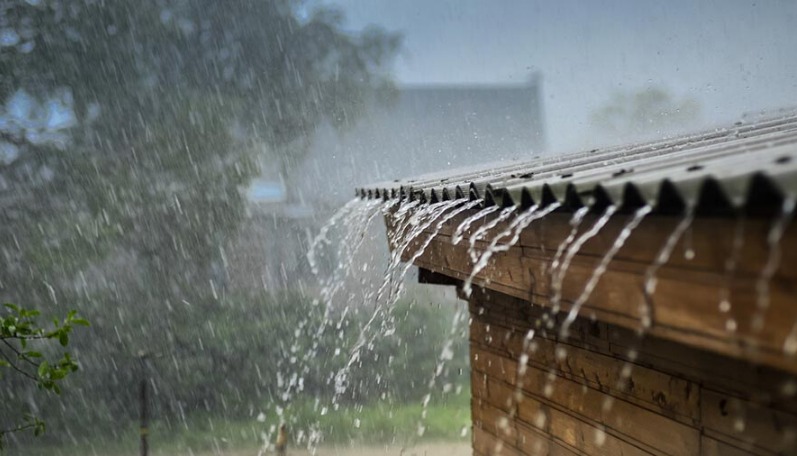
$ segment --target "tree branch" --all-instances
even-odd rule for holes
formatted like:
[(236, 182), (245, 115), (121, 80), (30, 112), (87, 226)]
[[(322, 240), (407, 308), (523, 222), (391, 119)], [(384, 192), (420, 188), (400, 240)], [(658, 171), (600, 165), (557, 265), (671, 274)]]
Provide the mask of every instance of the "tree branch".
[(6, 353), (0, 350), (0, 355), (8, 362), (10, 367), (21, 375), (22, 375), (36, 382), (39, 382), (39, 379), (31, 374), (25, 371), (20, 368), (10, 359)]
[(0, 435), (6, 434), (9, 433), (22, 431), (36, 426), (36, 423), (27, 423), (29, 424), (19, 425), (15, 428), (3, 429), (5, 430), (0, 430)]
[(24, 335), (4, 336), (0, 336), (0, 340), (6, 341), (7, 340), (13, 339), (22, 340), (20, 339), (29, 340), (41, 340), (49, 338), (44, 334), (33, 334), (31, 335)]
[(26, 357), (23, 357), (21, 352), (18, 350), (10, 343), (5, 339), (1, 341), (7, 346), (16, 354), (18, 359), (22, 359), (30, 364), (38, 369), (38, 365)]

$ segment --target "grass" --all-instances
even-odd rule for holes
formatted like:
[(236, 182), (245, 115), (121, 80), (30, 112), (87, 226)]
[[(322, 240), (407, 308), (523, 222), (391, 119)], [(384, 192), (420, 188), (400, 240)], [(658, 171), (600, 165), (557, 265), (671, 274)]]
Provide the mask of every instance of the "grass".
[[(421, 404), (391, 405), (380, 403), (363, 406), (344, 407), (321, 414), (320, 408), (311, 403), (303, 403), (284, 410), (284, 416), (292, 431), (292, 438), (299, 440), (298, 446), (306, 445), (309, 430), (314, 429), (323, 436), (322, 445), (337, 444), (410, 444), (422, 442), (464, 440), (463, 431), (470, 432), (470, 411), (469, 394), (448, 395), (447, 400), (430, 403), (426, 410), (426, 418), (422, 419), (423, 408)], [(265, 440), (272, 442), (280, 419), (274, 410), (260, 422), (256, 416), (249, 419), (226, 419), (205, 415), (193, 415), (183, 421), (169, 423), (161, 421), (151, 422), (149, 435), (150, 455), (191, 454), (261, 448)], [(43, 456), (100, 455), (137, 455), (139, 442), (138, 427), (128, 427), (113, 437), (94, 436), (85, 441), (67, 445), (18, 449), (20, 454), (39, 454)], [(425, 429), (421, 436), (418, 431), (421, 425)]]

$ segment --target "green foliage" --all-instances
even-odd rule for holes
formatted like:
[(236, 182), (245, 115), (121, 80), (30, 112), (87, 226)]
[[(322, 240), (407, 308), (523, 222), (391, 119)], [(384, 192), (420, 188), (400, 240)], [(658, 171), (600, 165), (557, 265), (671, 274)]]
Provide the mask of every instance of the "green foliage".
[(11, 197), (0, 200), (0, 238), (10, 267), (0, 270), (0, 284), (16, 284), (6, 291), (11, 299), (36, 299), (42, 280), (52, 283), (57, 292), (66, 292), (57, 284), (96, 264), (127, 254), (137, 261), (135, 272), (113, 280), (134, 303), (195, 301), (209, 289), (197, 290), (196, 283), (207, 283), (222, 241), (232, 236), (244, 216), (244, 187), (260, 171), (258, 163), (286, 171), (307, 151), (309, 134), (323, 121), (344, 127), (358, 118), (367, 102), (391, 87), (385, 69), (400, 45), (398, 36), (374, 28), (357, 35), (342, 30), (342, 15), (322, 8), (307, 19), (298, 19), (294, 9), (303, 5), (291, 0), (262, 1), (244, 0), (162, 0), (89, 2), (69, 0), (26, 1), (12, 0), (0, 6), (0, 23), (12, 24), (21, 41), (16, 45), (0, 47), (0, 102), (22, 89), (41, 105), (59, 93), (77, 117), (61, 141), (32, 140), (28, 126), (0, 128), (0, 141), (19, 146), (19, 156), (10, 163), (0, 163), (0, 175)]
[[(30, 347), (48, 349), (48, 341), (57, 341), (63, 348), (69, 344), (69, 336), (74, 326), (89, 326), (88, 321), (78, 316), (76, 311), (70, 311), (62, 321), (54, 319), (50, 328), (46, 328), (36, 319), (41, 315), (38, 310), (26, 309), (10, 303), (5, 303), (6, 316), (0, 316), (0, 366), (0, 378), (5, 379), (10, 374), (35, 383), (39, 389), (57, 394), (61, 393), (60, 382), (66, 378), (69, 374), (78, 370), (78, 365), (68, 352), (64, 352), (60, 358), (52, 362), (47, 361), (42, 351), (35, 350)], [(45, 422), (31, 414), (24, 414), (22, 421), (7, 428), (0, 428), (0, 449), (4, 447), (5, 434), (31, 429), (36, 437), (45, 432)]]
[[(393, 313), (393, 327), (378, 336), (378, 342), (363, 352), (360, 362), (352, 369), (347, 393), (339, 399), (341, 413), (333, 413), (334, 376), (347, 362), (361, 326), (370, 316), (370, 309), (335, 310), (325, 331), (319, 336), (317, 331), (325, 313), (323, 307), (299, 292), (220, 297), (216, 305), (202, 304), (205, 312), (176, 312), (180, 330), (171, 331), (170, 351), (154, 349), (143, 371), (135, 352), (152, 348), (142, 340), (118, 349), (110, 345), (88, 351), (82, 344), (113, 341), (115, 335), (74, 338), (80, 351), (81, 376), (67, 378), (63, 388), (71, 393), (39, 404), (39, 415), (53, 428), (67, 428), (79, 442), (101, 444), (97, 439), (111, 439), (137, 419), (137, 386), (143, 374), (152, 380), (151, 417), (167, 427), (162, 434), (181, 433), (187, 425), (192, 429), (212, 418), (218, 427), (225, 421), (253, 420), (262, 410), (273, 420), (279, 406), (292, 427), (305, 430), (318, 419), (330, 441), (341, 441), (351, 438), (389, 439), (392, 425), (402, 432), (415, 427), (421, 418), (423, 396), (432, 392), (431, 407), (468, 395), (467, 340), (462, 333), (450, 334), (457, 304), (411, 291), (407, 298), (398, 303)], [(448, 342), (454, 341), (452, 359), (446, 361), (439, 376), (435, 376), (440, 355)], [(47, 443), (68, 443), (63, 435), (51, 432), (46, 435)], [(0, 415), (13, 412), (0, 389)], [(294, 373), (303, 379), (301, 389), (287, 387)], [(364, 431), (355, 430), (347, 420), (359, 417)], [(103, 357), (112, 348), (117, 351), (112, 359)], [(24, 397), (26, 384), (14, 388)], [(430, 423), (427, 437), (438, 435)], [(373, 414), (358, 414), (363, 406)], [(458, 331), (466, 331), (465, 323), (460, 323)], [(321, 407), (327, 407), (329, 413), (321, 415)], [(165, 311), (160, 318), (173, 318)], [(437, 380), (433, 387), (428, 386), (433, 377)], [(96, 334), (97, 325), (93, 323), (91, 330)], [(403, 410), (404, 416), (390, 411)], [(363, 432), (378, 424), (379, 428)]]
[(399, 36), (373, 28), (359, 34), (343, 31), (341, 14), (322, 8), (304, 20), (297, 17), (296, 8), (304, 6), (293, 0), (260, 1), (248, 0), (145, 0), (141, 1), (11, 0), (0, 6), (0, 23), (10, 24), (21, 38), (19, 44), (0, 47), (0, 102), (23, 89), (40, 105), (58, 94), (75, 113), (74, 123), (59, 132), (63, 138), (53, 142), (27, 126), (4, 125), (0, 130), (0, 141), (19, 148), (15, 160), (0, 163), (4, 193), (0, 201), (0, 243), (5, 262), (0, 271), (0, 298), (41, 304), (80, 300), (95, 326), (93, 335), (109, 345), (78, 342), (100, 364), (113, 357), (124, 359), (123, 342), (149, 352), (181, 350), (175, 345), (184, 326), (183, 303), (189, 303), (197, 313), (216, 311), (212, 291), (223, 291), (223, 244), (234, 236), (246, 212), (245, 186), (265, 166), (286, 171), (307, 151), (309, 136), (318, 125), (327, 122), (344, 127), (355, 120), (369, 100), (392, 87), (386, 69), (400, 44)]
[[(445, 441), (468, 441), (469, 434), (463, 435), (463, 428), (470, 429), (470, 407), (469, 396), (464, 393), (444, 402), (435, 402), (429, 405), (424, 423), (426, 430), (422, 438), (417, 436), (421, 406), (417, 404), (392, 404), (376, 403), (330, 410), (322, 416), (312, 402), (299, 404), (291, 411), (292, 437), (291, 448), (297, 449), (306, 445), (306, 439), (300, 443), (296, 441), (298, 430), (310, 425), (324, 434), (322, 447), (334, 445), (410, 445), (414, 442)], [(273, 413), (268, 415), (264, 421), (259, 421), (253, 416), (238, 419), (220, 418), (213, 414), (195, 413), (179, 426), (174, 426), (163, 420), (155, 420), (149, 426), (152, 445), (149, 452), (154, 455), (199, 454), (218, 452), (238, 452), (256, 454), (263, 446), (263, 436), (274, 438), (273, 430), (280, 424), (280, 419)], [(113, 439), (102, 441), (96, 439), (86, 443), (55, 445), (42, 445), (40, 440), (34, 448), (36, 454), (47, 456), (83, 455), (93, 453), (110, 455), (137, 454), (134, 443), (138, 437), (138, 427), (131, 425), (126, 427)], [(360, 427), (355, 427), (355, 420), (359, 420)]]

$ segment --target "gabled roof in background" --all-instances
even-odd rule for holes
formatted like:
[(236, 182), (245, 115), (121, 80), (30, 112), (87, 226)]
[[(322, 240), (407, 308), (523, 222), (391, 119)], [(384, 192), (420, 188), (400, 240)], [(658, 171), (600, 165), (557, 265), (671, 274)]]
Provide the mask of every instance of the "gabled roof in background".
[(543, 156), (545, 140), (541, 80), (537, 77), (521, 84), (400, 86), (389, 102), (379, 103), (374, 100), (351, 127), (339, 132), (329, 126), (316, 131), (309, 153), (286, 186), (294, 196), (298, 192), (304, 200), (312, 204), (327, 203), (337, 206), (349, 199), (352, 187), (364, 185), (371, 181), (422, 174), (431, 170), (452, 171), (460, 167), (512, 157)]
[(679, 213), (692, 206), (699, 214), (752, 213), (779, 210), (784, 199), (797, 197), (797, 113), (780, 117), (748, 123), (737, 123), (731, 127), (644, 144), (600, 149), (525, 162), (489, 164), (444, 173), (430, 174), (410, 179), (372, 184), (356, 190), (357, 195), (364, 198), (402, 198), (432, 202), (467, 197), (471, 199), (485, 198), (485, 205), (547, 205), (557, 201), (568, 211), (587, 205), (599, 210), (613, 204), (627, 211), (649, 203), (659, 213)]

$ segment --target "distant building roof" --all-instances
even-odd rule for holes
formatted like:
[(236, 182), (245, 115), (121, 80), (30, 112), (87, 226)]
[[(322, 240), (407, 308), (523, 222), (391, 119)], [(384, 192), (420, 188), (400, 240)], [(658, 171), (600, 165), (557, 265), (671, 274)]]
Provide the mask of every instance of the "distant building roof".
[(304, 189), (305, 198), (341, 201), (349, 198), (351, 187), (375, 179), (386, 179), (496, 160), (506, 157), (530, 158), (544, 153), (545, 143), (540, 82), (538, 76), (525, 84), (507, 85), (445, 85), (400, 87), (395, 100), (384, 105), (374, 105), (349, 131), (337, 132), (330, 128), (319, 132), (315, 139), (313, 148), (298, 173), (299, 181), (291, 185), (291, 189)]
[(783, 199), (797, 197), (797, 115), (791, 114), (777, 118), (735, 125), (702, 133), (638, 145), (592, 150), (580, 153), (528, 161), (502, 162), (426, 175), (420, 177), (372, 184), (357, 189), (357, 195), (368, 198), (390, 198), (397, 197), (435, 201), (465, 197), (484, 198), (486, 205), (546, 205), (557, 201), (570, 210), (583, 206), (605, 207), (611, 204), (627, 208), (650, 204), (659, 212), (679, 212), (691, 206), (699, 212), (723, 213), (741, 210), (758, 211), (764, 206), (777, 207)]

